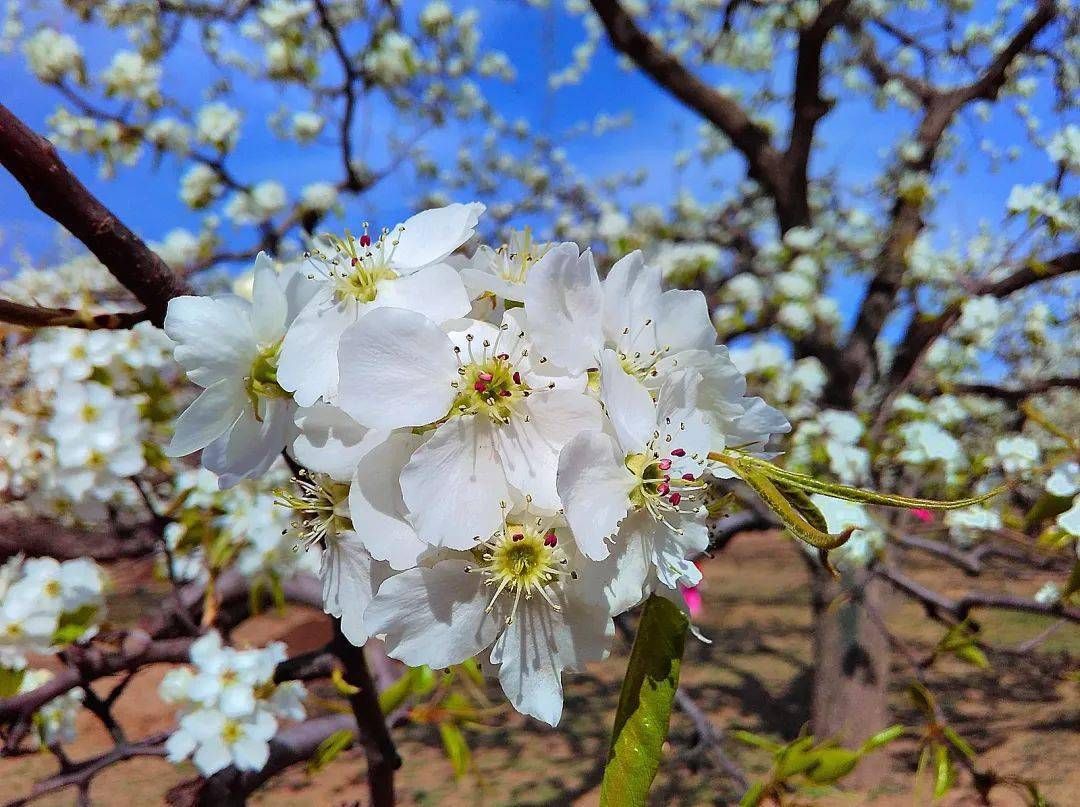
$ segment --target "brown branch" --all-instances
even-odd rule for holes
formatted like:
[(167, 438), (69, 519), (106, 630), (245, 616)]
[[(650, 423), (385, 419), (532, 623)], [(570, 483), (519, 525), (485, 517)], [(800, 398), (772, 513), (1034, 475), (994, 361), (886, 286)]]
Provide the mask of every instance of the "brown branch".
[(118, 312), (94, 314), (69, 308), (55, 308), (27, 305), (12, 301), (0, 299), (0, 321), (28, 328), (49, 327), (70, 327), (90, 330), (109, 329), (117, 330), (130, 328), (136, 324), (149, 319), (149, 314), (145, 309), (133, 312)]
[(798, 217), (787, 189), (781, 155), (771, 143), (768, 131), (753, 120), (736, 101), (717, 91), (689, 70), (678, 58), (662, 49), (642, 30), (617, 0), (591, 0), (592, 6), (603, 23), (614, 48), (628, 57), (663, 89), (677, 98), (724, 133), (747, 160), (749, 175), (765, 188), (776, 205), (778, 217), (784, 230), (805, 222)]
[(61, 560), (86, 557), (102, 561), (145, 556), (153, 551), (157, 540), (157, 534), (149, 524), (129, 528), (115, 527), (97, 530), (84, 530), (58, 525), (54, 520), (43, 518), (0, 517), (0, 561), (20, 553), (33, 557), (51, 557)]
[[(833, 366), (825, 396), (830, 405), (846, 409), (852, 403), (856, 386), (864, 376), (876, 374), (875, 343), (890, 313), (894, 311), (907, 267), (907, 251), (924, 227), (921, 200), (899, 197), (894, 203), (885, 240), (876, 260), (877, 269), (869, 284), (847, 344), (842, 361)], [(1035, 12), (1012, 37), (1007, 45), (972, 83), (949, 90), (934, 90), (925, 101), (924, 113), (914, 137), (923, 153), (906, 168), (928, 173), (932, 170), (936, 153), (943, 136), (961, 109), (970, 102), (979, 99), (994, 100), (1005, 82), (1009, 67), (1055, 17), (1054, 0), (1038, 0)]]
[(158, 325), (162, 324), (169, 298), (190, 292), (186, 283), (169, 269), (167, 265), (92, 194), (65, 165), (50, 142), (32, 131), (9, 110), (0, 103), (0, 162), (18, 181), (38, 208), (62, 225), (87, 247), (105, 266), (144, 306), (149, 320)]
[(1055, 389), (1063, 388), (1080, 389), (1080, 377), (1054, 377), (1029, 382), (1023, 387), (1009, 387), (985, 383), (961, 383), (950, 386), (948, 391), (957, 394), (978, 395), (1005, 401), (1015, 405), (1031, 396), (1045, 393)]

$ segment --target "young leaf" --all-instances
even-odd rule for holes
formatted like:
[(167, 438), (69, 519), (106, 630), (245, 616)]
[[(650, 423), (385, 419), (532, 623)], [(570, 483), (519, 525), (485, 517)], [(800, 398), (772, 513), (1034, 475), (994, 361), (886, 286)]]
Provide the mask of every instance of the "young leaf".
[(645, 603), (622, 687), (600, 794), (600, 807), (644, 807), (649, 790), (658, 768), (669, 725), (672, 704), (677, 687), (688, 624), (687, 618), (677, 606), (667, 599), (653, 595)]
[(327, 765), (343, 751), (352, 745), (355, 739), (352, 731), (344, 729), (332, 734), (320, 743), (306, 767), (307, 773), (312, 774), (317, 772)]
[(956, 749), (973, 761), (976, 757), (976, 753), (971, 747), (955, 730), (948, 726), (942, 726), (942, 733)]
[(940, 798), (955, 784), (955, 774), (950, 753), (946, 745), (934, 745), (935, 770), (936, 768), (934, 794), (935, 798)]
[(739, 803), (739, 807), (758, 807), (762, 800), (765, 792), (765, 784), (761, 782), (756, 782), (750, 786), (742, 798)]
[(454, 722), (444, 721), (439, 724), (439, 730), (444, 748), (455, 772), (455, 777), (459, 779), (469, 772), (471, 765), (471, 753), (463, 733)]
[(862, 753), (867, 753), (882, 747), (894, 741), (903, 735), (906, 731), (904, 727), (900, 725), (894, 725), (877, 733), (866, 740), (863, 744), (860, 749)]
[(859, 753), (842, 748), (826, 748), (819, 752), (817, 764), (806, 773), (807, 778), (818, 784), (834, 783), (851, 772), (857, 765), (860, 757)]

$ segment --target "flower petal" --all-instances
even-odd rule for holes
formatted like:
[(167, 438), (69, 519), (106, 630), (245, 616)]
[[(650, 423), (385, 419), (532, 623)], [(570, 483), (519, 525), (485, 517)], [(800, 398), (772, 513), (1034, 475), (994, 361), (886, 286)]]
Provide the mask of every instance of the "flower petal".
[(657, 416), (656, 408), (649, 390), (624, 371), (614, 351), (606, 349), (601, 356), (601, 397), (625, 453), (641, 453), (656, 430)]
[(251, 303), (232, 295), (213, 296), (183, 296), (170, 299), (164, 325), (165, 332), (176, 344), (174, 356), (193, 382), (205, 387), (224, 378), (242, 378), (248, 372), (257, 352), (255, 339), (251, 323)]
[(394, 229), (391, 235), (399, 243), (387, 246), (392, 249), (391, 265), (400, 272), (408, 272), (442, 260), (471, 238), (480, 217), (486, 208), (482, 203), (456, 204), (428, 210), (416, 214)]
[(392, 576), (382, 584), (376, 597), (368, 607), (365, 618), (366, 626), (371, 635), (384, 636), (387, 654), (411, 666), (427, 665), (437, 668), (447, 667), (473, 657), (494, 641), (503, 624), (499, 616), (485, 613), (490, 591), (479, 572), (465, 573), (469, 564), (464, 560), (447, 560), (428, 568), (417, 568)]
[(177, 419), (172, 439), (165, 451), (166, 455), (172, 457), (184, 456), (205, 447), (232, 427), (246, 407), (247, 402), (240, 379), (224, 378), (203, 390), (200, 394)]
[(656, 336), (657, 344), (665, 346), (675, 351), (689, 349), (707, 349), (716, 343), (717, 333), (709, 312), (708, 304), (704, 296), (700, 291), (675, 289), (664, 292), (659, 297), (656, 316)]
[(428, 442), (416, 450), (399, 477), (403, 498), (420, 538), (431, 545), (457, 549), (473, 548), (479, 538), (488, 538), (501, 525), (504, 503), (510, 503), (510, 492), (497, 454), (490, 424), (472, 415), (453, 418), (439, 426)]
[(325, 287), (318, 291), (299, 313), (286, 332), (278, 358), (277, 381), (284, 389), (294, 393), (295, 401), (301, 406), (311, 406), (321, 397), (329, 401), (336, 394), (338, 375), (338, 345), (342, 332), (360, 317), (360, 305), (354, 301), (336, 302), (331, 288)]
[[(636, 250), (622, 258), (614, 264), (603, 281), (604, 315), (604, 329), (608, 339), (622, 343), (624, 330), (629, 329), (632, 333), (646, 327), (645, 322), (654, 316), (656, 305), (661, 293), (661, 278), (660, 269), (645, 265), (641, 250)], [(628, 344), (634, 344), (632, 338)]]
[(579, 256), (576, 244), (564, 243), (552, 248), (530, 270), (526, 281), (525, 306), (536, 353), (575, 374), (595, 366), (603, 341), (602, 325), (603, 297), (599, 279), (589, 250)]
[(373, 560), (355, 533), (343, 533), (328, 542), (323, 550), (320, 574), (323, 586), (324, 612), (341, 619), (342, 633), (351, 643), (359, 647), (367, 641), (368, 635), (364, 626), (364, 613), (386, 575), (385, 566)]
[(625, 456), (613, 438), (599, 431), (586, 431), (576, 436), (563, 449), (560, 455), (557, 479), (557, 488), (564, 507), (566, 518), (574, 534), (578, 546), (585, 555), (594, 560), (603, 560), (609, 553), (607, 539), (614, 535), (630, 507), (629, 494), (635, 484), (635, 478), (625, 466)]
[(255, 262), (252, 298), (252, 327), (256, 341), (261, 344), (274, 343), (283, 336), (285, 330), (288, 305), (272, 262), (265, 252), (260, 251)]
[(241, 479), (258, 477), (265, 473), (276, 460), (281, 451), (291, 442), (295, 428), (293, 420), (294, 403), (287, 399), (269, 399), (266, 403), (261, 422), (250, 408), (245, 408), (241, 415), (226, 434), (209, 444), (202, 453), (202, 465), (219, 476), (219, 486), (223, 489), (236, 485)]
[(457, 271), (444, 262), (423, 268), (412, 274), (380, 282), (375, 300), (370, 304), (369, 309), (376, 307), (389, 307), (410, 310), (424, 315), (434, 322), (441, 323), (447, 320), (466, 316), (471, 309), (471, 303), (461, 278)]
[(343, 333), (340, 341), (338, 405), (360, 423), (371, 428), (391, 430), (399, 427), (424, 425), (435, 421), (446, 415), (457, 392), (452, 384), (456, 380), (458, 363), (449, 338), (434, 322), (419, 313), (395, 308), (378, 308), (367, 314)]
[(367, 429), (359, 424), (336, 406), (319, 402), (311, 407), (299, 409), (295, 415), (295, 422), (300, 432), (292, 445), (292, 454), (300, 464), (310, 470), (327, 474), (339, 481), (347, 481), (351, 479), (360, 457), (385, 438), (385, 433)]
[(392, 568), (399, 570), (415, 566), (420, 555), (430, 547), (419, 539), (414, 528), (406, 519), (406, 511), (399, 482), (400, 473), (418, 446), (422, 443), (422, 438), (409, 432), (395, 432), (364, 454), (355, 470), (349, 495), (349, 508), (354, 527), (362, 542), (374, 558), (388, 562)]
[(531, 495), (534, 506), (547, 511), (559, 510), (561, 506), (556, 487), (556, 480), (560, 450), (581, 431), (602, 428), (602, 413), (596, 401), (579, 393), (554, 389), (537, 391), (524, 400), (519, 415), (511, 418), (509, 423), (493, 430), (498, 448), (499, 457), (508, 482), (522, 493)]

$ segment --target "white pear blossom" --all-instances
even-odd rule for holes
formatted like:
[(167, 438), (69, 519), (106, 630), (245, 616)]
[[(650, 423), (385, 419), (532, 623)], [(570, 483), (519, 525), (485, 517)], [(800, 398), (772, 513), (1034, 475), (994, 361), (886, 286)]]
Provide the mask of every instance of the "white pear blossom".
[(288, 330), (282, 347), (279, 365), (279, 382), (301, 406), (310, 406), (321, 397), (331, 403), (336, 393), (338, 370), (337, 345), (342, 332), (370, 311), (387, 305), (416, 311), (438, 322), (466, 315), (470, 309), (469, 299), (458, 273), (444, 260), (471, 237), (484, 208), (482, 204), (453, 204), (420, 213), (384, 233), (375, 243), (366, 235), (337, 242), (333, 254), (312, 256), (307, 267), (308, 276), (319, 288)]
[(468, 264), (461, 268), (461, 276), (471, 296), (475, 298), (485, 293), (490, 293), (505, 300), (523, 302), (526, 279), (530, 270), (549, 248), (551, 244), (534, 242), (530, 228), (510, 234), (509, 242), (494, 250), (484, 244), (479, 247)]
[(401, 473), (401, 491), (413, 523), (422, 539), (434, 545), (466, 550), (500, 523), (509, 504), (527, 495), (539, 507), (552, 512), (560, 507), (554, 479), (560, 450), (582, 428), (597, 428), (601, 412), (596, 402), (582, 393), (585, 379), (547, 376), (545, 357), (534, 352), (518, 312), (508, 311), (500, 327), (474, 320), (453, 320), (444, 329), (417, 312), (383, 307), (363, 317), (341, 335), (339, 405), (359, 423), (378, 430), (436, 425), (430, 437), (417, 449)]
[(279, 275), (263, 253), (256, 260), (255, 281), (252, 302), (230, 295), (207, 297), (178, 297), (170, 301), (164, 330), (176, 343), (175, 356), (192, 381), (205, 389), (177, 420), (175, 433), (166, 453), (179, 457), (203, 449), (202, 464), (219, 475), (222, 487), (231, 486), (242, 478), (257, 477), (267, 470), (294, 435), (294, 404), (276, 380), (279, 354), (287, 326), (306, 294), (304, 277), (292, 272)]

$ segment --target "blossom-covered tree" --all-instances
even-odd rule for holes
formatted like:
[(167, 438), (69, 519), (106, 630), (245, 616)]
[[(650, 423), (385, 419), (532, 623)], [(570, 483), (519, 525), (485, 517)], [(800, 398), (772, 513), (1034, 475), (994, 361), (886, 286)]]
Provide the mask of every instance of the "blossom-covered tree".
[[(169, 794), (176, 803), (241, 803), (273, 774), (314, 755), (319, 765), (353, 742), (365, 747), (371, 802), (392, 804), (397, 753), (386, 714), (434, 692), (442, 741), (456, 761), (485, 673), (518, 711), (555, 726), (561, 718), (563, 677), (609, 654), (613, 637), (640, 615), (600, 798), (605, 804), (644, 803), (675, 703), (750, 803), (782, 802), (803, 777), (816, 784), (878, 777), (881, 746), (898, 737), (884, 702), (892, 653), (907, 663), (925, 725), (912, 727), (944, 793), (964, 767), (985, 800), (997, 785), (1017, 786), (1041, 804), (1037, 783), (984, 766), (949, 726), (924, 673), (944, 653), (981, 666), (994, 644), (972, 618), (977, 609), (1008, 609), (1078, 622), (1080, 299), (1076, 286), (1080, 131), (1065, 118), (1077, 99), (1077, 16), (1067, 3), (871, 2), (582, 3), (520, 12), (583, 28), (571, 65), (547, 72), (550, 99), (565, 98), (611, 50), (634, 84), (675, 100), (697, 137), (668, 158), (684, 185), (673, 200), (646, 193), (649, 169), (609, 176), (576, 164), (549, 129), (520, 118), (501, 90), (529, 53), (486, 49), (482, 15), (450, 5), (320, 1), (9, 4), (3, 41), (57, 100), (44, 139), (0, 105), (0, 161), (35, 203), (86, 247), (2, 283), (4, 409), (1, 415), (0, 717), (6, 754), (45, 746), (61, 765), (29, 797), (74, 786), (85, 801), (100, 770), (140, 754), (192, 761), (200, 775)], [(805, 556), (815, 609), (813, 735), (784, 746), (743, 734), (778, 759), (768, 780), (751, 783), (677, 679), (699, 560), (750, 529), (786, 529)], [(194, 226), (138, 236), (67, 168), (57, 149), (98, 165), (103, 178), (160, 164)], [(268, 601), (316, 605), (333, 621), (333, 640), (321, 651), (288, 659), (281, 645), (238, 650), (229, 632)], [(136, 629), (104, 627), (107, 560), (156, 555), (171, 596)], [(927, 553), (976, 577), (992, 562), (1032, 571), (1045, 584), (1028, 598), (982, 589), (951, 598), (905, 571), (909, 552)], [(173, 733), (129, 740), (112, 712), (134, 672), (159, 661), (174, 664), (159, 693), (179, 714)], [(942, 628), (940, 645), (924, 659), (890, 632), (886, 616), (891, 596), (913, 597)], [(1000, 171), (1016, 182), (980, 227), (951, 231), (945, 204)], [(66, 756), (78, 708), (105, 724), (116, 746), (82, 761)], [(303, 682), (330, 677), (351, 713), (308, 718)], [(379, 223), (366, 210), (372, 193), (411, 186), (414, 215)], [(311, 152), (331, 155), (332, 173), (298, 182), (282, 163)], [(595, 136), (634, 124), (603, 102), (578, 116)], [(857, 171), (829, 150), (859, 107), (867, 134), (843, 138)], [(104, 56), (86, 38), (120, 32), (127, 40)], [(128, 677), (102, 697), (89, 684), (117, 673)], [(170, 81), (179, 63), (206, 80)], [(275, 160), (240, 160), (261, 149)]]

